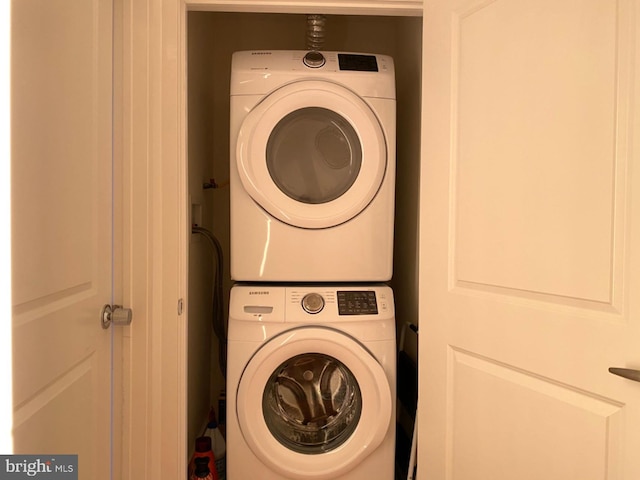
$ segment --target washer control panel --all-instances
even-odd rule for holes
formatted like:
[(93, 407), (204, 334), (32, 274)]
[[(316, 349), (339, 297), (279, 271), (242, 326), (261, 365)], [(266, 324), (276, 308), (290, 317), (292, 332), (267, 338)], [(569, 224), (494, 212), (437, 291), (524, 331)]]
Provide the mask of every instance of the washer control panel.
[(239, 284), (232, 287), (230, 303), (230, 317), (238, 320), (257, 321), (265, 323), (293, 323), (297, 322), (330, 323), (336, 321), (354, 321), (382, 320), (395, 317), (393, 293), (391, 288), (383, 284), (367, 285), (315, 285), (309, 284), (273, 286), (261, 284)]
[(331, 319), (360, 320), (371, 319), (372, 317), (383, 318), (394, 315), (393, 294), (389, 287), (382, 285), (354, 286), (356, 285), (330, 286), (299, 285), (301, 286), (286, 286), (287, 319), (298, 318), (301, 313), (307, 320), (321, 321)]
[[(355, 338), (362, 343), (384, 341), (395, 347), (396, 328), (393, 290), (385, 284), (307, 284), (281, 285), (237, 283), (231, 288), (229, 304), (229, 325), (228, 336), (229, 342), (239, 342), (243, 345), (256, 344), (265, 345), (273, 339), (272, 348), (285, 348), (295, 342), (297, 332), (309, 331), (330, 343), (345, 345), (343, 336)], [(318, 348), (324, 348), (318, 343)]]

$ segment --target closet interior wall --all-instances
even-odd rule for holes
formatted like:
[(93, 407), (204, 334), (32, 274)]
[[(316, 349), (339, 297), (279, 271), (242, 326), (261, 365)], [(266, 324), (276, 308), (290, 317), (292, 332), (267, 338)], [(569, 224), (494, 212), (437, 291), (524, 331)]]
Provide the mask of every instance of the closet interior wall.
[[(261, 49), (302, 50), (306, 48), (306, 15), (214, 12), (189, 12), (187, 20), (188, 50), (187, 54), (189, 191), (192, 222), (213, 232), (222, 245), (224, 256), (224, 309), (227, 316), (229, 290), (231, 285), (229, 274), (229, 85), (231, 54), (235, 51)], [(377, 53), (391, 55), (395, 60), (397, 92), (397, 161), (394, 275), (391, 285), (394, 289), (398, 322), (417, 322), (417, 269), (418, 191), (420, 156), (420, 90), (422, 18), (418, 17), (360, 15), (327, 15), (325, 50), (334, 50)], [(224, 387), (224, 380), (218, 365), (218, 343), (212, 333), (211, 315), (213, 271), (212, 251), (206, 239), (199, 235), (192, 235), (190, 243), (188, 313), (188, 439), (190, 447), (202, 430), (210, 406), (216, 406), (219, 393)], [(217, 188), (202, 188), (213, 179)]]

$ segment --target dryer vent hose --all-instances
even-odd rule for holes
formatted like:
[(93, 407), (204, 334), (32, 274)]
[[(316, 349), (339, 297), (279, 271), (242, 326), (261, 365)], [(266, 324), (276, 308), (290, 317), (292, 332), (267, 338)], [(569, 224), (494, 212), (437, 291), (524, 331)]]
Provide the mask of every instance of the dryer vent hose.
[(326, 16), (318, 14), (309, 14), (307, 17), (307, 49), (316, 51), (322, 49), (324, 45), (325, 33)]

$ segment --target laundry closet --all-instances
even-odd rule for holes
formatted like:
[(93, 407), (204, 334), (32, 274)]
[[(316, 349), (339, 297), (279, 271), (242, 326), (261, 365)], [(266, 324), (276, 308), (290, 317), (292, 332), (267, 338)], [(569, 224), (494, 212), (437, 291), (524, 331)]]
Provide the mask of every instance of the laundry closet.
[[(640, 391), (638, 385), (640, 322), (640, 112), (640, 19), (637, 0), (514, 1), (420, 0), (143, 0), (132, 2), (37, 2), (12, 3), (12, 149), (13, 321), (14, 379), (14, 447), (36, 453), (63, 451), (79, 454), (80, 468), (92, 478), (182, 478), (187, 456), (224, 384), (218, 368), (219, 349), (211, 334), (212, 251), (206, 237), (191, 233), (191, 222), (214, 232), (225, 252), (222, 301), (228, 300), (229, 69), (232, 51), (247, 49), (305, 49), (305, 16), (321, 3), (327, 12), (326, 49), (387, 54), (395, 59), (397, 86), (397, 161), (394, 275), (392, 281), (398, 322), (420, 320), (420, 399), (418, 464), (420, 479), (640, 479)], [(132, 325), (109, 327), (108, 301), (134, 310)]]
[[(188, 124), (187, 131), (189, 196), (191, 223), (210, 232), (217, 239), (222, 255), (223, 274), (218, 286), (215, 274), (218, 264), (217, 253), (206, 235), (192, 233), (189, 246), (189, 286), (188, 403), (188, 439), (189, 447), (201, 432), (211, 405), (217, 407), (220, 393), (224, 388), (224, 380), (220, 366), (222, 361), (218, 341), (212, 331), (212, 293), (215, 289), (223, 304), (220, 308), (225, 319), (228, 314), (229, 291), (232, 283), (229, 273), (229, 171), (230, 164), (229, 129), (229, 84), (232, 52), (244, 50), (306, 50), (307, 14), (242, 13), (190, 11), (187, 15), (187, 86)], [(397, 113), (394, 271), (391, 283), (395, 297), (396, 321), (417, 323), (417, 258), (418, 188), (420, 161), (420, 142), (421, 43), (422, 19), (416, 11), (414, 16), (346, 15), (326, 15), (324, 50), (382, 54), (392, 56), (395, 64)]]

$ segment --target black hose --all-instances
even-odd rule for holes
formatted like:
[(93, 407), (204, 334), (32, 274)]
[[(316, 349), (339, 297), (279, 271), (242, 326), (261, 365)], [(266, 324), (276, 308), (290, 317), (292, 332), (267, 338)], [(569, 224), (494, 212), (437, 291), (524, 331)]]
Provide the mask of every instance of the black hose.
[(227, 340), (227, 323), (224, 315), (223, 294), (223, 255), (221, 246), (219, 242), (212, 232), (202, 227), (194, 226), (191, 233), (203, 235), (208, 240), (214, 251), (214, 272), (212, 310), (212, 323), (214, 333), (218, 339), (219, 345), (219, 364), (224, 378), (226, 378)]

